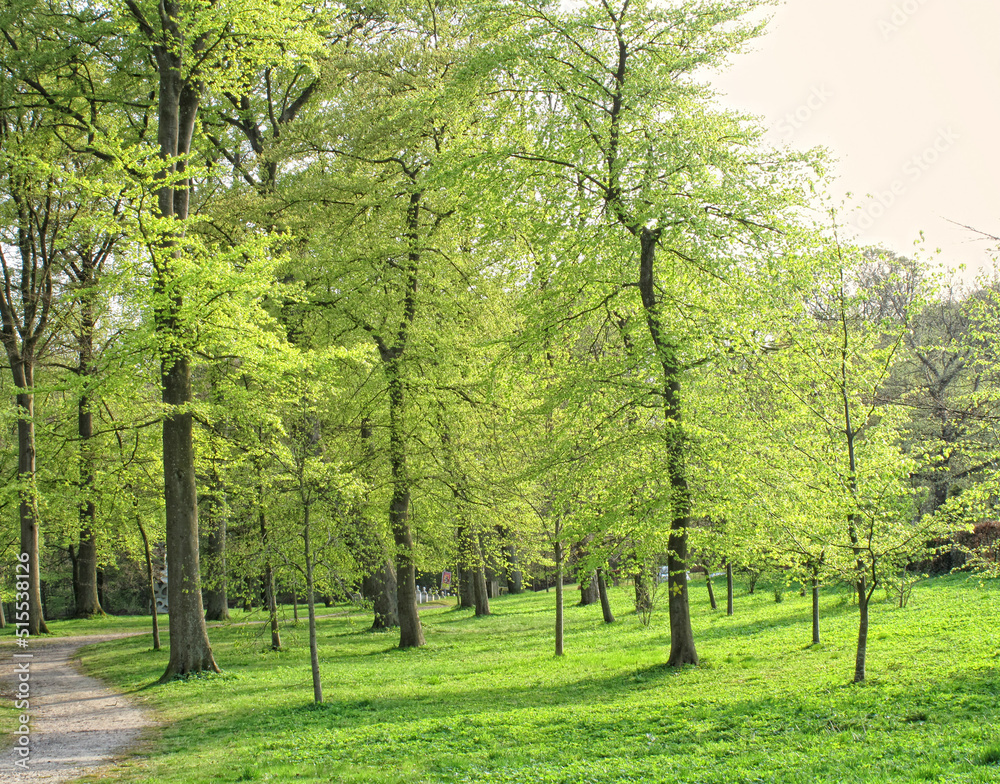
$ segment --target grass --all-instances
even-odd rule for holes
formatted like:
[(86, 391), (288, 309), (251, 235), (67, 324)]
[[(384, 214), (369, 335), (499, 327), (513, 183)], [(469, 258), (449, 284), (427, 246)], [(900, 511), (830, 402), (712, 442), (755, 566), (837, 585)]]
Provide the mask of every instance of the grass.
[(921, 583), (905, 610), (884, 602), (873, 607), (866, 685), (852, 685), (857, 613), (843, 594), (827, 590), (823, 600), (823, 643), (810, 647), (809, 599), (789, 590), (777, 605), (771, 592), (738, 593), (735, 616), (710, 611), (703, 586), (692, 584), (692, 611), (701, 665), (676, 671), (663, 666), (669, 647), (664, 607), (645, 629), (629, 609), (630, 587), (611, 591), (618, 623), (601, 624), (599, 606), (567, 608), (566, 657), (552, 656), (553, 592), (493, 600), (494, 616), (477, 619), (468, 611), (445, 608), (422, 610), (428, 646), (400, 652), (396, 635), (369, 633), (367, 615), (354, 613), (319, 621), (325, 704), (312, 706), (305, 623), (282, 630), (287, 650), (272, 653), (261, 625), (215, 627), (210, 634), (223, 674), (155, 686), (168, 654), (150, 650), (149, 634), (85, 648), (82, 663), (153, 709), (163, 725), (147, 749), (101, 781), (154, 782), (451, 782), (514, 783), (685, 782), (689, 784), (941, 782), (1000, 782), (1000, 583), (955, 576)]

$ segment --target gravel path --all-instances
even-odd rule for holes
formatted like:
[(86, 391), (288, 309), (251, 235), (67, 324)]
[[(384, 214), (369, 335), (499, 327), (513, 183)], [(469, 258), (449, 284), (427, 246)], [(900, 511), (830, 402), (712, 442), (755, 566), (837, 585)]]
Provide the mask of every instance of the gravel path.
[[(96, 771), (135, 742), (143, 729), (153, 724), (152, 717), (134, 704), (125, 696), (113, 691), (94, 678), (81, 674), (71, 660), (80, 646), (128, 636), (124, 634), (111, 635), (68, 637), (42, 641), (35, 637), (25, 651), (7, 643), (0, 650), (0, 687), (4, 699), (13, 698), (18, 687), (18, 665), (29, 662), (30, 716), (29, 755), (26, 769), (15, 765), (22, 757), (16, 746), (0, 753), (0, 782), (65, 782)], [(31, 658), (14, 658), (15, 654), (31, 653)], [(4, 730), (17, 733), (18, 726)]]

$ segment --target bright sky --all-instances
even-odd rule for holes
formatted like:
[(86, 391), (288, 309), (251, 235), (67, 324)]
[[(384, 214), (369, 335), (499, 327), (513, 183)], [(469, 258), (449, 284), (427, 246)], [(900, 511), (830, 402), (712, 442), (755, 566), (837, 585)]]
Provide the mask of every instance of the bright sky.
[(985, 241), (950, 220), (1000, 236), (1000, 0), (787, 0), (774, 11), (769, 33), (756, 42), (756, 51), (736, 58), (728, 72), (712, 80), (727, 105), (761, 116), (773, 141), (803, 148), (825, 145), (839, 161), (833, 195), (839, 199), (850, 191), (860, 209), (847, 217), (863, 242), (882, 245), (904, 255), (914, 255), (914, 242), (922, 230), (926, 238), (924, 257), (941, 248), (939, 260), (954, 268), (963, 263), (973, 272), (990, 265), (998, 243)]

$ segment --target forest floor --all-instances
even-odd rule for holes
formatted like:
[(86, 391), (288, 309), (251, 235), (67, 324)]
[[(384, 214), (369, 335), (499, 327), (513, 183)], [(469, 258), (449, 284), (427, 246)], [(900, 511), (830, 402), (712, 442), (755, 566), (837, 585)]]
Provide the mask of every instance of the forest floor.
[[(9, 643), (0, 647), (0, 687), (4, 701), (14, 699), (18, 683), (18, 665), (28, 664), (27, 670), (30, 706), (24, 713), (29, 714), (28, 757), (24, 757), (17, 742), (1, 755), (0, 780), (23, 782), (67, 782), (88, 774), (99, 774), (101, 768), (115, 761), (117, 755), (135, 745), (145, 729), (154, 725), (151, 714), (125, 695), (110, 688), (99, 680), (81, 673), (73, 660), (81, 646), (123, 638), (131, 633), (77, 636), (41, 640), (33, 637), (28, 648), (20, 649)], [(15, 764), (25, 759), (24, 768)]]

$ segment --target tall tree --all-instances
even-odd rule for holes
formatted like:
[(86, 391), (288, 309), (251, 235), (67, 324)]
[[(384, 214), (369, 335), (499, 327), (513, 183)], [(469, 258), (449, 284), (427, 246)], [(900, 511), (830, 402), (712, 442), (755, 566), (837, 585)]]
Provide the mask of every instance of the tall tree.
[(54, 151), (59, 159), (59, 144), (43, 121), (44, 112), (24, 111), (15, 106), (0, 113), (0, 265), (4, 279), (0, 299), (0, 337), (8, 358), (16, 391), (18, 443), (18, 475), (21, 552), (27, 557), (29, 613), (28, 628), (30, 635), (48, 631), (43, 616), (40, 582), (38, 489), (36, 485), (35, 368), (49, 334), (54, 297), (54, 280), (62, 270), (61, 240), (69, 222), (58, 170), (51, 162)]
[[(756, 2), (683, 2), (668, 6), (625, 0), (618, 3), (588, 3), (574, 11), (524, 2), (529, 30), (510, 67), (510, 88), (531, 96), (526, 112), (535, 112), (533, 143), (511, 149), (511, 155), (554, 178), (549, 197), (561, 200), (565, 232), (549, 269), (566, 296), (557, 323), (567, 327), (566, 313), (590, 314), (606, 310), (628, 324), (635, 356), (646, 358), (636, 379), (647, 379), (641, 406), (657, 400), (659, 410), (643, 430), (643, 439), (655, 433), (659, 471), (667, 477), (659, 509), (669, 519), (668, 594), (671, 636), (670, 665), (697, 664), (687, 593), (687, 533), (693, 505), (688, 480), (689, 438), (683, 425), (686, 381), (693, 369), (727, 352), (727, 344), (747, 337), (733, 314), (736, 291), (762, 291), (773, 282), (788, 244), (795, 206), (804, 200), (805, 158), (762, 152), (754, 125), (712, 109), (705, 88), (696, 81), (700, 69), (718, 65), (760, 31), (744, 19)], [(597, 235), (596, 247), (578, 239)]]

